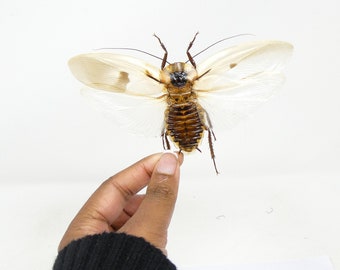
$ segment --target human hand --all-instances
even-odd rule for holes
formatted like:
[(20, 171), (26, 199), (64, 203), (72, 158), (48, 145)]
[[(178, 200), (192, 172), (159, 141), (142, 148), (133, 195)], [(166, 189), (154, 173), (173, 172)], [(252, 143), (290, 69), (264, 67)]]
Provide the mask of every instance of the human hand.
[[(177, 159), (173, 153), (159, 153), (148, 156), (124, 170), (111, 177), (102, 184), (92, 195), (74, 218), (64, 235), (59, 245), (58, 250), (60, 251), (72, 241), (89, 235), (100, 234), (106, 232), (122, 232), (139, 237), (143, 237), (147, 241), (163, 251), (166, 255), (167, 232), (173, 212), (177, 196), (180, 173), (180, 166), (183, 162), (183, 155), (179, 154)], [(138, 195), (136, 194), (147, 185), (147, 190), (145, 195)]]

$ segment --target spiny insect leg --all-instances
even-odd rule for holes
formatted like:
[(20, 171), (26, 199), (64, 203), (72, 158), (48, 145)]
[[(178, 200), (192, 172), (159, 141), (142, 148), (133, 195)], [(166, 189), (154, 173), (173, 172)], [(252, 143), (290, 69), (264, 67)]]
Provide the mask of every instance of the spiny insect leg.
[(191, 64), (192, 64), (194, 68), (196, 68), (196, 64), (192, 56), (189, 51), (193, 45), (197, 35), (198, 35), (199, 32), (197, 32), (194, 37), (192, 41), (190, 42), (186, 52), (189, 60)]
[(215, 136), (213, 132), (209, 127), (208, 129), (208, 138), (209, 146), (211, 157), (213, 161), (214, 167), (217, 175), (218, 174), (220, 173), (218, 172), (215, 160), (215, 156), (213, 146), (212, 136), (216, 140)]
[(212, 126), (211, 120), (207, 112), (207, 111), (203, 110), (205, 109), (201, 107), (200, 108), (201, 113), (200, 114), (201, 120), (204, 125), (203, 125), (205, 130), (208, 132), (208, 138), (209, 146), (211, 157), (213, 161), (214, 167), (217, 175), (218, 174), (220, 173), (218, 172), (215, 160), (215, 155), (213, 147), (213, 138), (215, 142), (216, 141), (216, 137), (213, 131)]
[(164, 54), (161, 66), (161, 70), (162, 69), (164, 68), (166, 63), (167, 63), (167, 60), (168, 52), (165, 46), (162, 42), (160, 38), (155, 34), (154, 33), (154, 38), (155, 36), (158, 40), (161, 46), (164, 51)]
[(162, 139), (163, 147), (164, 150), (170, 150), (170, 145), (169, 141), (167, 137), (167, 136), (165, 129), (161, 135)]

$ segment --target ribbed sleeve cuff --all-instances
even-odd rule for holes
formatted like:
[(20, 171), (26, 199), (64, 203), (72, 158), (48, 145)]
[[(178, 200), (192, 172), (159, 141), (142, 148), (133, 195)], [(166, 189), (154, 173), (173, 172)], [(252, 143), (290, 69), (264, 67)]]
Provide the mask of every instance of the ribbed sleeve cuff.
[(140, 238), (121, 233), (105, 233), (97, 235), (87, 236), (81, 239), (72, 242), (62, 250), (59, 252), (54, 265), (53, 270), (78, 270), (99, 269), (104, 270), (109, 269), (126, 270), (137, 269), (141, 270), (148, 269), (153, 269), (171, 270), (176, 269), (175, 265), (157, 248), (147, 242), (142, 238)]

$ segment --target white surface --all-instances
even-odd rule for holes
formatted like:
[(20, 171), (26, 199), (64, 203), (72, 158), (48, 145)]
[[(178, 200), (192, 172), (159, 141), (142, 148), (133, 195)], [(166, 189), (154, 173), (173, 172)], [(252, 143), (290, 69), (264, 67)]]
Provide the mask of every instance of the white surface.
[[(340, 269), (340, 242), (338, 229), (340, 225), (340, 171), (339, 167), (340, 153), (340, 79), (339, 72), (340, 24), (338, 1), (241, 1), (172, 1), (168, 3), (157, 1), (17, 1), (0, 2), (0, 92), (0, 202), (1, 220), (0, 269), (48, 269), (52, 265), (58, 242), (67, 225), (85, 200), (103, 180), (117, 171), (146, 155), (161, 150), (161, 140), (127, 135), (83, 103), (78, 92), (80, 85), (71, 75), (65, 64), (71, 56), (96, 48), (129, 46), (145, 50), (160, 56), (162, 52), (152, 34), (157, 33), (168, 47), (170, 60), (185, 60), (185, 50), (194, 33), (200, 31), (193, 50), (197, 52), (218, 39), (240, 33), (252, 33), (263, 39), (278, 39), (291, 42), (295, 47), (294, 56), (286, 72), (288, 80), (282, 92), (268, 103), (248, 121), (229, 133), (216, 132), (218, 140), (215, 145), (218, 166), (222, 174), (216, 178), (204, 140), (202, 147), (204, 154), (187, 155), (183, 168), (180, 195), (169, 236), (169, 255), (177, 265), (200, 265), (289, 261), (328, 255), (336, 268)], [(222, 47), (230, 46), (228, 42), (205, 53), (205, 57)], [(139, 55), (143, 59), (160, 64), (153, 59)]]
[(339, 250), (340, 236), (338, 229), (340, 225), (339, 214), (339, 201), (338, 175), (321, 173), (295, 173), (291, 174), (240, 177), (232, 176), (214, 179), (201, 180), (189, 182), (184, 178), (181, 183), (181, 191), (170, 233), (168, 246), (170, 257), (181, 265), (212, 265), (227, 263), (231, 264), (274, 262), (280, 262), (329, 255), (335, 266), (339, 266), (340, 255)]

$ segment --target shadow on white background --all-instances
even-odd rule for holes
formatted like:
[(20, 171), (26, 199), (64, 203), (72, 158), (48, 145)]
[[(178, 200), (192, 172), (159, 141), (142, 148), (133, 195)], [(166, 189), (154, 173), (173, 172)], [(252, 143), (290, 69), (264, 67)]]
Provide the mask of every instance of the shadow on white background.
[[(58, 243), (68, 224), (84, 202), (102, 181), (111, 175), (148, 154), (162, 150), (161, 138), (147, 138), (127, 134), (87, 106), (79, 94), (80, 84), (71, 76), (66, 63), (71, 56), (103, 47), (134, 47), (162, 56), (162, 51), (152, 34), (157, 33), (168, 48), (170, 61), (186, 61), (185, 50), (195, 31), (201, 31), (192, 50), (197, 52), (221, 38), (242, 33), (251, 33), (262, 39), (277, 39), (291, 42), (295, 48), (293, 59), (286, 69), (287, 81), (282, 91), (246, 122), (228, 133), (215, 131), (218, 139), (215, 145), (217, 160), (221, 175), (215, 176), (206, 141), (202, 145), (203, 152), (186, 156), (183, 166), (179, 198), (170, 232), (168, 249), (171, 260), (178, 265), (211, 265), (291, 261), (328, 255), (335, 267), (340, 268), (340, 214), (339, 184), (340, 134), (339, 122), (340, 108), (340, 59), (338, 52), (340, 45), (340, 24), (337, 1), (325, 0), (322, 6), (316, 1), (217, 1), (173, 1), (165, 3), (158, 1), (56, 1), (19, 1), (0, 2), (0, 85), (0, 196), (2, 219), (1, 224), (0, 269), (49, 269), (53, 264)], [(204, 58), (217, 50), (244, 39), (225, 43), (205, 53)], [(137, 56), (156, 65), (160, 63), (143, 55)]]

